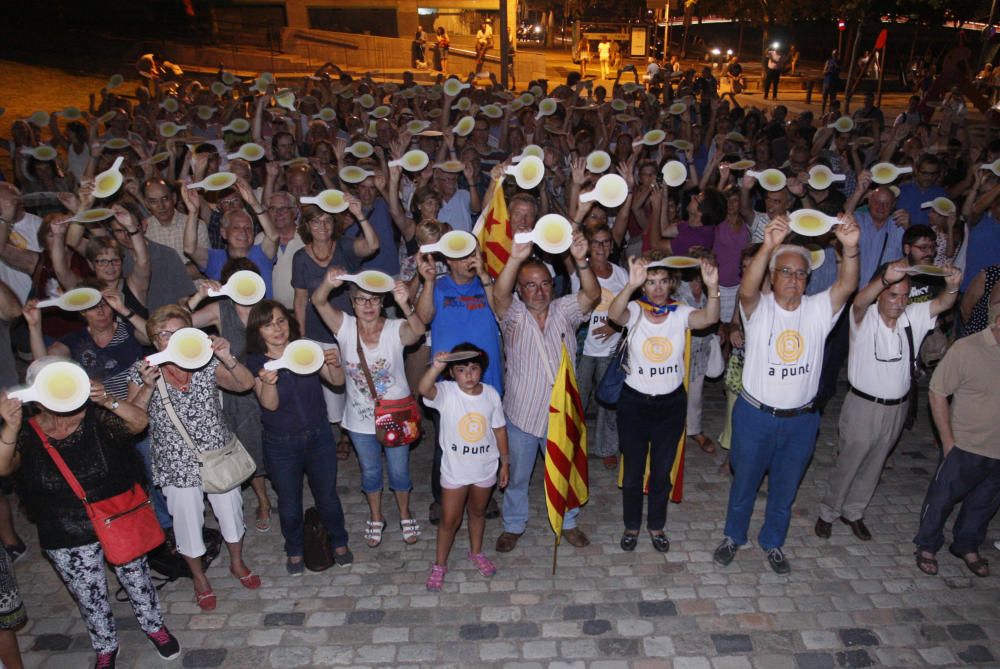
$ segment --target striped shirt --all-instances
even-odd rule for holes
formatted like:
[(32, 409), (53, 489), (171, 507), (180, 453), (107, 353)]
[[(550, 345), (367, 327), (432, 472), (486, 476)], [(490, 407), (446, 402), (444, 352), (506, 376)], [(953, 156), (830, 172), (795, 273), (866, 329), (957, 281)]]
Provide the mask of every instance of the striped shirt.
[(508, 420), (524, 432), (541, 437), (547, 433), (549, 403), (555, 376), (560, 364), (561, 346), (565, 342), (571, 360), (575, 360), (577, 347), (576, 330), (589, 316), (580, 309), (577, 295), (570, 295), (552, 301), (548, 309), (544, 330), (540, 329), (538, 323), (518, 296), (514, 294), (513, 301), (500, 322), (506, 355), (504, 410)]
[[(154, 216), (147, 217), (144, 222), (146, 226), (145, 235), (147, 239), (164, 245), (173, 248), (184, 262), (188, 262), (188, 258), (184, 255), (183, 236), (186, 219), (186, 215), (175, 209), (173, 220), (170, 225), (165, 226)], [(199, 219), (197, 223), (197, 246), (201, 248), (211, 248), (207, 228), (204, 222)]]

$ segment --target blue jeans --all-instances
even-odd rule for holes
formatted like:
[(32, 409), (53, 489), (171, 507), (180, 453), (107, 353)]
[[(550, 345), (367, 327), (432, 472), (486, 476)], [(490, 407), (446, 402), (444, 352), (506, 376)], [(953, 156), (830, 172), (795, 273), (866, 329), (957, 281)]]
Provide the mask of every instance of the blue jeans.
[(819, 412), (811, 412), (792, 417), (774, 417), (754, 407), (740, 396), (733, 409), (733, 437), (730, 457), (734, 473), (730, 491), (725, 529), (725, 535), (738, 545), (747, 543), (747, 535), (757, 493), (765, 475), (768, 475), (768, 492), (765, 520), (758, 537), (759, 546), (765, 550), (783, 546), (790, 522), (791, 510), (800, 482), (813, 453), (820, 420)]
[[(527, 524), (529, 508), (529, 494), (530, 482), (538, 453), (544, 454), (547, 440), (546, 436), (537, 436), (524, 432), (512, 423), (508, 417), (507, 422), (507, 432), (510, 457), (509, 482), (504, 494), (502, 510), (504, 527), (504, 531), (515, 534), (520, 534), (524, 532)], [(576, 527), (579, 508), (566, 510), (562, 529), (567, 530)]]
[(151, 455), (150, 451), (151, 443), (151, 439), (147, 432), (147, 436), (140, 441), (136, 443), (136, 448), (142, 459), (148, 482), (148, 491), (159, 525), (165, 530), (173, 528), (173, 521), (168, 509), (166, 501), (160, 488), (153, 483), (151, 464)]
[(937, 553), (944, 544), (944, 525), (956, 505), (961, 503), (962, 507), (954, 524), (952, 549), (961, 555), (977, 552), (985, 540), (990, 521), (1000, 507), (1000, 460), (971, 453), (955, 446), (943, 460), (930, 484), (922, 507), (919, 529), (914, 541), (918, 548)]
[(385, 448), (379, 443), (375, 435), (348, 431), (349, 435), (358, 455), (362, 479), (362, 491), (366, 494), (380, 492), (383, 488), (383, 477), (382, 454), (384, 449), (390, 488), (397, 492), (409, 492), (412, 488), (409, 466), (410, 446), (404, 446)]
[(338, 465), (335, 442), (328, 424), (291, 434), (276, 434), (264, 430), (263, 445), (265, 465), (278, 498), (278, 512), (286, 556), (295, 557), (303, 556), (303, 479), (307, 475), (311, 492), (333, 547), (338, 548), (349, 544), (342, 507), (336, 488)]

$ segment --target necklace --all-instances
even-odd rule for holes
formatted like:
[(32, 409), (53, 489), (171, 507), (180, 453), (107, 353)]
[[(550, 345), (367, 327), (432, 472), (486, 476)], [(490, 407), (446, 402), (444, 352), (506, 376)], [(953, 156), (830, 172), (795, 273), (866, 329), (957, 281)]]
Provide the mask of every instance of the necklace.
[(191, 378), (191, 372), (181, 372), (177, 371), (171, 366), (163, 366), (162, 372), (168, 382), (183, 392), (188, 392)]
[(315, 245), (311, 245), (310, 248), (314, 259), (317, 263), (322, 264), (328, 262), (332, 257), (334, 251), (334, 247), (332, 245), (328, 254), (324, 257), (320, 257), (316, 250)]

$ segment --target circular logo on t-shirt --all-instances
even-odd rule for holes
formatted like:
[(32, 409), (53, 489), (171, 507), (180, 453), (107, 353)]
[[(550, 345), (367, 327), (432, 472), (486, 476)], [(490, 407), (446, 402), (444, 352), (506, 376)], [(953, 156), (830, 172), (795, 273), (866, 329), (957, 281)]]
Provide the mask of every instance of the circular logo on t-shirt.
[(485, 417), (481, 414), (473, 412), (464, 415), (458, 422), (458, 431), (461, 438), (466, 442), (472, 444), (481, 442), (486, 437), (487, 422)]
[(778, 335), (775, 344), (777, 357), (784, 363), (792, 363), (798, 360), (802, 355), (804, 348), (802, 336), (797, 330), (785, 330)]
[(607, 312), (615, 296), (613, 292), (606, 288), (601, 288), (601, 298), (597, 307), (595, 307), (594, 311), (601, 312)]
[(672, 353), (672, 345), (669, 339), (664, 337), (648, 337), (643, 344), (643, 355), (651, 362), (656, 363), (660, 363), (664, 362), (670, 358)]

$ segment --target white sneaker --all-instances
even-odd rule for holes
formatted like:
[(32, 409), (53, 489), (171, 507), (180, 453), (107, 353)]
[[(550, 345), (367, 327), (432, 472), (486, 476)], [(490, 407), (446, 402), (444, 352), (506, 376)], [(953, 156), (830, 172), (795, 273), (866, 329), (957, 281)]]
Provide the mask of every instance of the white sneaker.
[(998, 550), (1000, 550), (1000, 540), (998, 540), (994, 542), (994, 547)]

